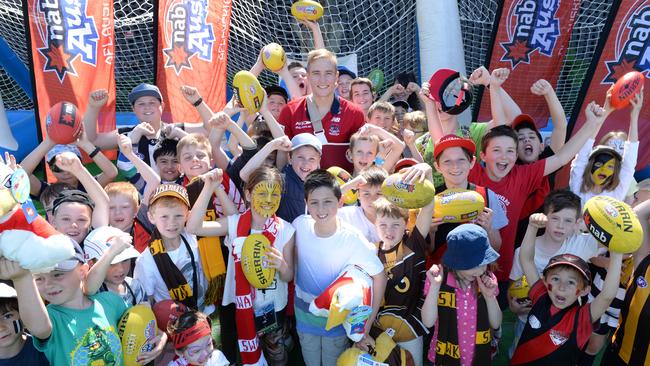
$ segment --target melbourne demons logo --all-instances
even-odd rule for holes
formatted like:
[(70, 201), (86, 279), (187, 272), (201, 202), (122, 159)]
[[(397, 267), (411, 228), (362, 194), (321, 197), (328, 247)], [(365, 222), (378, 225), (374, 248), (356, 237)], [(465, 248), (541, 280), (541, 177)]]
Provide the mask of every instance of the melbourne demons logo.
[(612, 84), (628, 72), (636, 70), (643, 73), (648, 76), (647, 72), (650, 68), (650, 23), (650, 1), (642, 1), (639, 7), (633, 6), (624, 17), (618, 30), (616, 35), (613, 55), (612, 59), (605, 62), (608, 72), (600, 84)]
[(556, 15), (561, 0), (521, 0), (513, 2), (506, 18), (506, 29), (509, 41), (499, 43), (505, 51), (500, 61), (509, 61), (513, 69), (521, 62), (529, 64), (531, 54), (536, 50), (541, 54), (547, 57), (551, 57), (560, 33), (560, 25)]
[(78, 59), (85, 63), (96, 66), (97, 58), (97, 49), (99, 36), (94, 18), (87, 15), (87, 0), (40, 0), (34, 2), (34, 13), (37, 18), (37, 32), (44, 46), (37, 49), (43, 55), (46, 61), (43, 67), (43, 72), (54, 72), (62, 83), (68, 73), (77, 76), (74, 66)]
[(209, 0), (179, 0), (175, 1), (171, 1), (165, 12), (166, 16), (164, 31), (168, 48), (163, 49), (166, 58), (165, 67), (169, 67), (173, 68), (177, 75), (185, 68), (192, 69), (191, 58), (196, 55), (199, 59), (208, 62), (212, 62), (212, 48), (215, 41), (213, 26), (206, 21), (208, 15), (209, 5)]

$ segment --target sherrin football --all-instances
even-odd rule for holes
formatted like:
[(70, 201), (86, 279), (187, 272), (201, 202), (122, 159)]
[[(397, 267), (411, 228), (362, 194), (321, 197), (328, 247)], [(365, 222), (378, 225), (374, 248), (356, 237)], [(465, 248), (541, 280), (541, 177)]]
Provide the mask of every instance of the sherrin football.
[(448, 189), (440, 193), (435, 195), (434, 218), (441, 218), (443, 222), (452, 223), (464, 223), (476, 219), (483, 210), (485, 206), (485, 201), (482, 195), (476, 191), (463, 189), (453, 188), (455, 189)]
[[(332, 166), (326, 170), (335, 177), (341, 186), (351, 180), (352, 176), (344, 169), (336, 166)], [(348, 190), (343, 194), (343, 198), (344, 204), (348, 205), (352, 205), (356, 203), (358, 199), (358, 193), (354, 190)]]
[(270, 43), (263, 48), (262, 53), (262, 60), (265, 66), (271, 71), (276, 72), (282, 69), (286, 61), (286, 57), (285, 52), (281, 45), (274, 43)]
[(513, 298), (524, 299), (528, 298), (529, 291), (530, 289), (529, 285), (525, 276), (523, 276), (516, 280), (517, 281), (512, 281), (509, 286), (508, 291), (509, 295)]
[(428, 180), (421, 182), (417, 181), (412, 183), (407, 183), (402, 180), (403, 173), (394, 173), (385, 179), (382, 185), (381, 190), (382, 194), (390, 201), (400, 207), (409, 209), (420, 208), (425, 206), (431, 202), (435, 195), (435, 188), (432, 182)]
[(51, 140), (58, 144), (70, 144), (75, 142), (82, 132), (82, 118), (81, 113), (73, 103), (62, 101), (51, 107), (46, 117), (46, 131)]
[(118, 334), (120, 338), (124, 357), (124, 366), (135, 366), (140, 365), (135, 361), (141, 352), (148, 352), (152, 350), (155, 345), (147, 343), (157, 336), (157, 327), (155, 317), (151, 308), (146, 305), (135, 305), (127, 310), (122, 316), (118, 324)]
[(236, 99), (250, 114), (254, 114), (258, 112), (262, 104), (264, 93), (262, 86), (254, 75), (248, 71), (243, 70), (236, 73), (233, 79), (233, 83), (232, 85), (234, 94)]
[(246, 278), (251, 285), (258, 289), (266, 289), (273, 283), (275, 275), (275, 269), (270, 267), (268, 263), (267, 252), (271, 245), (269, 239), (265, 236), (261, 234), (250, 234), (245, 240), (242, 247), (241, 258), (241, 263), (242, 269)]
[(612, 89), (611, 104), (613, 108), (619, 109), (624, 108), (630, 104), (630, 100), (641, 90), (644, 84), (645, 75), (637, 71), (632, 71), (627, 73), (615, 82)]
[(324, 9), (321, 4), (315, 1), (309, 0), (303, 0), (293, 3), (291, 9), (291, 13), (296, 19), (301, 20), (317, 21), (322, 17), (324, 13)]
[(630, 206), (623, 202), (611, 197), (605, 196), (595, 196), (587, 201), (583, 209), (583, 218), (588, 230), (596, 239), (601, 244), (608, 247), (612, 251), (622, 253), (631, 253), (636, 251), (642, 245), (643, 234), (640, 222)]

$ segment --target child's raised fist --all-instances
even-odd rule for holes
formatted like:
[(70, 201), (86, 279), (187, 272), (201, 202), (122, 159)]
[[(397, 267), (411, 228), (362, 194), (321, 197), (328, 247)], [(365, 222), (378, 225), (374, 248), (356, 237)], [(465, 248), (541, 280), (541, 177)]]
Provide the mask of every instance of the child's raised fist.
[(495, 298), (498, 293), (498, 283), (496, 277), (492, 272), (486, 271), (484, 274), (477, 278), (477, 282), (480, 290), (484, 297), (489, 298)]
[(273, 145), (277, 151), (278, 150), (287, 152), (291, 152), (292, 146), (291, 142), (287, 136), (283, 134), (283, 136), (276, 138), (272, 141)]
[(197, 89), (197, 88), (190, 86), (186, 85), (182, 85), (180, 89), (182, 94), (187, 101), (192, 104), (196, 103), (201, 97)]
[(529, 218), (529, 225), (539, 229), (545, 228), (548, 221), (548, 219), (546, 215), (542, 213), (533, 213)]
[(88, 105), (93, 107), (100, 108), (104, 106), (107, 103), (109, 95), (107, 90), (105, 89), (97, 89), (99, 90), (92, 91), (89, 96), (88, 103)]
[(223, 180), (223, 171), (220, 169), (216, 168), (206, 173), (201, 176), (206, 186), (211, 188), (211, 190), (214, 190), (220, 186)]
[(436, 264), (433, 264), (426, 273), (426, 277), (429, 281), (432, 288), (440, 289), (439, 288), (442, 282), (443, 274), (443, 267)]
[(71, 152), (63, 152), (55, 156), (55, 161), (56, 165), (62, 170), (68, 172), (78, 172), (80, 168), (84, 168), (79, 158), (75, 153)]
[(490, 84), (491, 76), (489, 71), (484, 66), (480, 66), (480, 67), (473, 71), (469, 79), (470, 82), (475, 85), (482, 85), (486, 86)]
[(21, 277), (25, 276), (30, 275), (30, 272), (19, 265), (18, 262), (12, 261), (4, 257), (0, 257), (0, 279), (5, 280), (14, 280)]
[(216, 128), (216, 129), (225, 131), (227, 128), (230, 121), (230, 117), (224, 112), (218, 112), (214, 114), (213, 115), (212, 117), (209, 121), (210, 128)]
[(535, 82), (531, 87), (531, 93), (532, 93), (539, 96), (543, 96), (553, 92), (553, 88), (549, 82), (543, 79), (541, 79)]
[(501, 87), (508, 77), (510, 72), (510, 70), (506, 68), (499, 68), (494, 70), (491, 74), (490, 85), (494, 87)]

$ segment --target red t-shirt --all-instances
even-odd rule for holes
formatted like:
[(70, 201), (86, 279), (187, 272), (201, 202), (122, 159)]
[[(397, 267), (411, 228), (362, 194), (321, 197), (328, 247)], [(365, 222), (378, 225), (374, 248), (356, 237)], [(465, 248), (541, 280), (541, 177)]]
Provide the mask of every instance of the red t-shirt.
[(498, 260), (499, 270), (497, 274), (498, 281), (508, 281), (514, 254), (514, 244), (519, 218), (528, 196), (542, 184), (544, 176), (545, 160), (541, 160), (534, 163), (526, 165), (515, 165), (507, 176), (497, 182), (491, 180), (483, 167), (476, 163), (470, 171), (469, 176), (469, 182), (491, 189), (495, 193), (507, 216), (508, 220), (508, 225), (500, 230), (502, 244), (499, 252), (500, 256)]
[[(351, 135), (358, 131), (365, 123), (364, 113), (360, 108), (344, 99), (335, 96), (329, 112), (321, 120), (324, 133), (329, 143), (345, 143), (349, 142)], [(313, 128), (307, 108), (306, 97), (301, 97), (286, 104), (279, 116), (278, 120), (285, 128), (284, 132), (290, 139), (297, 134), (304, 133), (314, 133)]]

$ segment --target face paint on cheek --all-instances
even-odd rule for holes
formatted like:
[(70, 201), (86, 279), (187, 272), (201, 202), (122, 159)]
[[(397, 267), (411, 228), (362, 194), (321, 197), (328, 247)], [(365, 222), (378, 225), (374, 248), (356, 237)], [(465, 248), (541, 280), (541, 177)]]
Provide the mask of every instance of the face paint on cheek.
[(552, 284), (547, 284), (547, 288), (548, 292), (551, 292), (552, 290)]
[(615, 159), (608, 154), (601, 154), (595, 157), (595, 163), (601, 163), (600, 167), (592, 166), (592, 178), (597, 185), (603, 185), (614, 173), (613, 167), (615, 163)]
[(579, 298), (580, 294), (580, 290), (578, 289), (577, 288), (575, 293), (577, 297), (578, 296)]
[(271, 217), (278, 209), (280, 202), (281, 190), (280, 185), (276, 182), (261, 182), (254, 186), (251, 195), (252, 195), (251, 202), (253, 210), (260, 215), (264, 217)]
[(23, 328), (22, 323), (20, 319), (13, 321), (13, 325), (15, 333), (18, 334), (22, 332)]

